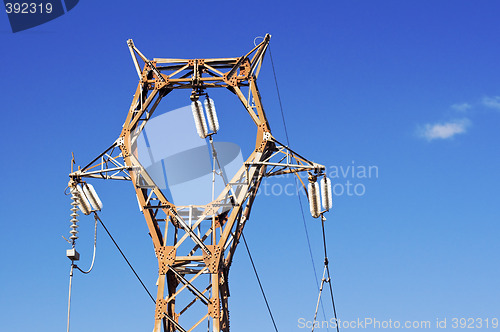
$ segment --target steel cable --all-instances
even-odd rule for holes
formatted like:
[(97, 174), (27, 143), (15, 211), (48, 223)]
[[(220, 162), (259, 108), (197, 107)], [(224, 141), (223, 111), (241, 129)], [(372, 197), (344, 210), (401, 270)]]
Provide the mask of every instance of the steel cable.
[(278, 328), (277, 327), (273, 316), (266, 296), (257, 271), (254, 263), (247, 243), (244, 234), (242, 233), (241, 235), (246, 248), (248, 254), (255, 274), (262, 294), (264, 299), (270, 316), (276, 332), (278, 332)]
[[(301, 197), (299, 193), (299, 186), (296, 176), (295, 178), (295, 182), (297, 194), (298, 199), (303, 223), (307, 242), (310, 257), (316, 285), (319, 290), (320, 287), (318, 281), (318, 277), (313, 257), (308, 230), (303, 207)], [(269, 45), (269, 51), (271, 64), (278, 98), (279, 103), (280, 107), (281, 115), (284, 128), (287, 144), (289, 147), (290, 143), (286, 123), (283, 108), (279, 90), (278, 82), (271, 50), (271, 45)], [(326, 317), (323, 302), (324, 301), (320, 300), (323, 317), (326, 321)], [(327, 329), (328, 332), (328, 326)]]
[(329, 288), (330, 292), (334, 316), (336, 323), (336, 328), (337, 332), (339, 332), (339, 327), (336, 310), (333, 292), (332, 285), (332, 280), (331, 278), (328, 264), (329, 264), (327, 253), (327, 247), (326, 240), (324, 223), (325, 219), (323, 215), (321, 216), (322, 226), (323, 244), (324, 248), (325, 260), (324, 262), (327, 273), (328, 279)]
[(149, 291), (137, 273), (128, 260), (125, 255), (108, 230), (102, 221), (99, 217), (95, 211), (94, 214), (96, 218), (100, 223), (122, 256), (142, 286), (154, 303), (156, 303), (155, 299), (154, 298)]
[(87, 274), (91, 272), (93, 268), (95, 260), (96, 254), (97, 233), (97, 222), (98, 220), (95, 214), (95, 223), (94, 236), (93, 255), (91, 264), (88, 270), (86, 271), (83, 270), (75, 264), (74, 267), (78, 269), (81, 272), (85, 274)]

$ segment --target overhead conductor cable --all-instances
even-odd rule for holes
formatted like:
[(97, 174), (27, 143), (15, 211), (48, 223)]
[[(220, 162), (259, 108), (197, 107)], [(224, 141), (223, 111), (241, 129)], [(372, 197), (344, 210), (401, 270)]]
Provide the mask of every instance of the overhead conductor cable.
[[(287, 145), (290, 145), (286, 124), (282, 103), (279, 90), (277, 78), (270, 46), (269, 47), (269, 51), (272, 68), (276, 87), (281, 114), (284, 127), (285, 135), (286, 135)], [(310, 241), (307, 229), (307, 226), (303, 209), (301, 197), (300, 195), (297, 195), (301, 212), (304, 227), (310, 255), (313, 271), (316, 278), (315, 279), (318, 288), (323, 288), (318, 285), (316, 270), (313, 257), (311, 248)], [(320, 297), (320, 301), (323, 313), (323, 317), (326, 319), (325, 312), (323, 306), (323, 302)], [(297, 178), (295, 178), (295, 182), (298, 191), (298, 185)], [(336, 313), (335, 316), (336, 319)], [(337, 328), (338, 331), (338, 325)], [(327, 329), (328, 332), (328, 326)]]

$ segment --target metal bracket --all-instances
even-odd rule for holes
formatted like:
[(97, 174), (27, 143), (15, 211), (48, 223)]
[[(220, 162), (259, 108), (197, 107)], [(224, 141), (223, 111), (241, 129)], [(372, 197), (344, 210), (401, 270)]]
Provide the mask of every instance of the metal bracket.
[(267, 131), (267, 125), (264, 123), (258, 126), (257, 136), (256, 141), (256, 147), (255, 151), (259, 152), (263, 152), (268, 141), (272, 139), (271, 133)]
[(168, 266), (174, 264), (175, 260), (176, 253), (176, 249), (175, 246), (161, 246), (163, 247), (159, 247), (156, 251), (156, 254), (158, 259), (159, 269), (159, 274), (162, 275), (166, 274), (168, 270)]
[(78, 261), (80, 257), (79, 253), (77, 252), (75, 248), (70, 249), (66, 250), (66, 255), (70, 260), (74, 261)]
[(217, 274), (218, 272), (218, 267), (220, 263), (221, 254), (221, 250), (220, 246), (216, 245), (206, 245), (207, 249), (209, 250), (211, 254), (209, 256), (207, 253), (203, 252), (203, 260), (205, 264), (208, 269), (209, 273), (213, 274)]
[(167, 309), (167, 301), (164, 299), (158, 299), (156, 302), (156, 319), (159, 320), (163, 318)]
[(220, 315), (220, 301), (218, 296), (216, 297), (212, 297), (211, 299), (211, 303), (208, 304), (208, 314), (215, 319), (219, 319)]
[(123, 137), (119, 137), (115, 142), (117, 146), (125, 145), (124, 144), (124, 139)]

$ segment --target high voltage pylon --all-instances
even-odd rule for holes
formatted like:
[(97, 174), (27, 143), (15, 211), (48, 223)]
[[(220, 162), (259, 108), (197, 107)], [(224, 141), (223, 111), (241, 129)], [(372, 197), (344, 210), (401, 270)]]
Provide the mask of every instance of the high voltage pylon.
[[(193, 331), (208, 319), (214, 332), (229, 331), (228, 274), (238, 244), (263, 178), (283, 174), (296, 174), (302, 185), (306, 187), (297, 173), (309, 172), (309, 196), (311, 213), (316, 218), (331, 208), (331, 194), (330, 183), (325, 174), (325, 167), (303, 157), (274, 138), (264, 111), (256, 81), (270, 40), (270, 35), (266, 35), (261, 42), (245, 55), (234, 58), (180, 59), (157, 58), (150, 60), (137, 49), (131, 39), (128, 44), (139, 79), (138, 85), (119, 138), (107, 149), (87, 165), (70, 173), (70, 185), (74, 197), (85, 214), (101, 208), (93, 205), (95, 191), (86, 183), (85, 178), (115, 179), (131, 181), (151, 236), (158, 263), (158, 275), (154, 332)], [(255, 149), (232, 178), (225, 181), (225, 187), (212, 202), (205, 205), (179, 206), (170, 202), (139, 160), (136, 141), (161, 101), (173, 91), (179, 89), (191, 89), (192, 110), (198, 133), (203, 138), (208, 138), (213, 150), (212, 137), (219, 129), (213, 101), (207, 96), (206, 91), (215, 88), (226, 88), (238, 97), (257, 129)], [(208, 120), (207, 126), (202, 105), (199, 99), (205, 95), (205, 110)], [(78, 259), (76, 250), (67, 254), (72, 261)], [(75, 217), (72, 213), (73, 231), (77, 228)], [(204, 234), (200, 233), (201, 225), (209, 228)], [(320, 190), (322, 194), (323, 210), (320, 206)], [(317, 181), (320, 176), (324, 179), (319, 187)], [(165, 147), (175, 142), (165, 142)]]

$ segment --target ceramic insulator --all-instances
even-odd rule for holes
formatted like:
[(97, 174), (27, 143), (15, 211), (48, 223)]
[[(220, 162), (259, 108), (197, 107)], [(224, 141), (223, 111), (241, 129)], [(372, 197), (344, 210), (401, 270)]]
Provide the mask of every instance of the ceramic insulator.
[(208, 135), (208, 131), (206, 121), (201, 102), (198, 100), (191, 102), (191, 106), (196, 127), (198, 134), (200, 138), (204, 138)]
[(323, 209), (327, 211), (331, 209), (332, 207), (332, 194), (331, 181), (328, 177), (324, 176), (320, 181), (322, 204)]
[(315, 183), (309, 183), (308, 186), (308, 191), (310, 210), (311, 214), (314, 218), (318, 218), (320, 214), (320, 195), (319, 186), (317, 182), (313, 182)]
[(213, 100), (212, 99), (207, 97), (204, 102), (205, 110), (207, 114), (207, 118), (209, 127), (212, 132), (216, 134), (219, 129), (219, 124), (218, 119)]

